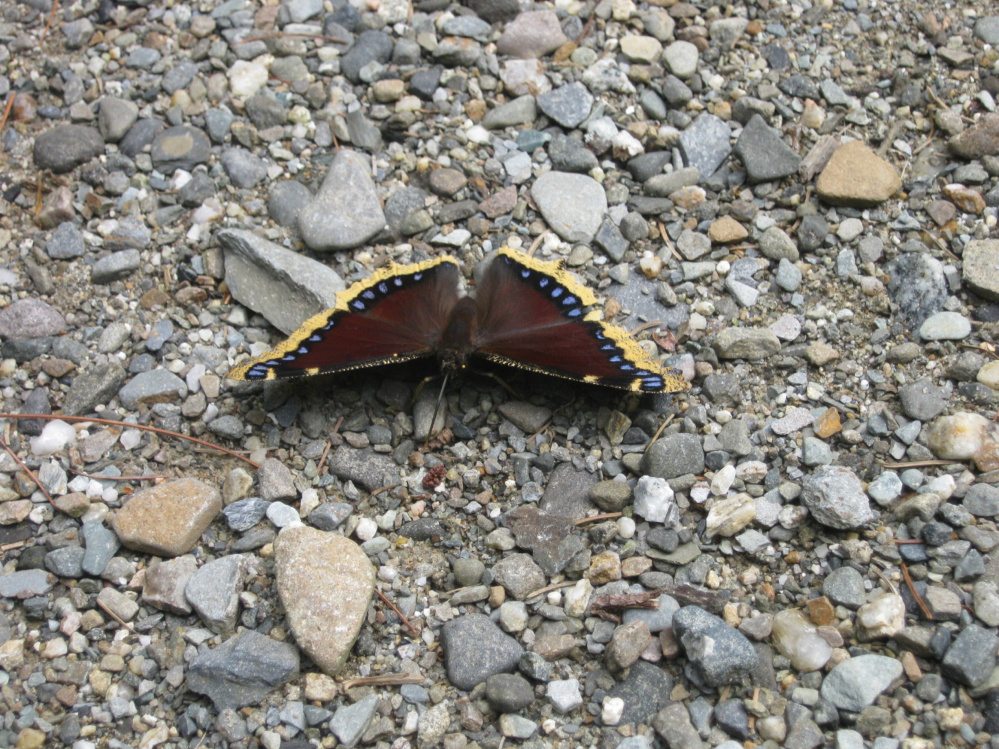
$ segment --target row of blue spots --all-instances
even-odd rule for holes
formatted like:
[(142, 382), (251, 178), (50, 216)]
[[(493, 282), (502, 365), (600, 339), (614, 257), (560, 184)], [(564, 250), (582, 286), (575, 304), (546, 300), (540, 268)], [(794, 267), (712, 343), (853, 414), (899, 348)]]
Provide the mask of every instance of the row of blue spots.
[[(583, 311), (578, 305), (579, 300), (570, 294), (560, 301), (564, 307), (573, 307), (566, 312), (567, 317), (575, 318), (580, 317)], [(549, 276), (539, 273), (537, 284), (539, 288), (546, 289), (552, 280)], [(557, 285), (549, 292), (551, 298), (557, 300), (567, 291), (564, 287)], [(520, 273), (521, 277), (526, 280), (531, 279), (534, 274), (530, 269), (525, 268), (521, 268)], [(509, 264), (513, 262), (510, 258), (504, 256), (504, 260)]]

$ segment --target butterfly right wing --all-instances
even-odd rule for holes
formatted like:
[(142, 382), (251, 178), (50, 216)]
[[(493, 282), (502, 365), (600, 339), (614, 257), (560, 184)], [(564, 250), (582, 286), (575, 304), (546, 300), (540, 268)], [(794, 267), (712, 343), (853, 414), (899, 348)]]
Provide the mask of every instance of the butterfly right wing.
[(596, 296), (557, 264), (540, 261), (504, 247), (492, 262), (478, 288), (477, 297), (480, 315), (476, 354), (502, 364), (584, 382), (640, 392), (676, 392), (688, 389), (689, 385), (676, 370), (665, 368), (656, 361), (623, 329), (603, 322), (598, 311), (585, 311), (596, 303)]
[(231, 380), (269, 380), (344, 371), (406, 361), (433, 355), (449, 313), (458, 298), (459, 268), (456, 260), (449, 255), (423, 262), (404, 266), (388, 266), (337, 294), (336, 305), (312, 317), (273, 350), (234, 367), (227, 375)]

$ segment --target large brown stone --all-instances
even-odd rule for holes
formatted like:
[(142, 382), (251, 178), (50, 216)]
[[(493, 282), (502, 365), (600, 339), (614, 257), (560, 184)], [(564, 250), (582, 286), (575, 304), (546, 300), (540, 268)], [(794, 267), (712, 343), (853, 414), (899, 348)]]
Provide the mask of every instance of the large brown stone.
[(359, 546), (345, 537), (304, 526), (289, 526), (282, 530), (275, 544), (275, 567), (278, 592), (297, 643), (323, 671), (332, 676), (342, 667), (360, 631), (374, 590), (375, 569)]
[(833, 205), (864, 207), (879, 204), (887, 200), (902, 187), (901, 179), (894, 167), (876, 154), (860, 141), (850, 141), (837, 149), (819, 176), (816, 185), (817, 194), (825, 201)]
[(114, 515), (112, 527), (124, 546), (131, 549), (164, 557), (175, 557), (190, 551), (200, 536), (222, 509), (221, 495), (216, 488), (198, 480), (185, 478), (170, 482), (139, 492)]

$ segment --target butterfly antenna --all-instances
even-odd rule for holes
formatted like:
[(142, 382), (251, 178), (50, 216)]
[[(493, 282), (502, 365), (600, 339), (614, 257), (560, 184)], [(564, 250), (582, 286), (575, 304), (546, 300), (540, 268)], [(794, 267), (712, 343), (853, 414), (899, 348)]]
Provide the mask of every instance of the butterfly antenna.
[(427, 436), (422, 450), (426, 450), (432, 437), (435, 436), (434, 428), (441, 406), (449, 377), (448, 373), (444, 373), (442, 384), (429, 427)]

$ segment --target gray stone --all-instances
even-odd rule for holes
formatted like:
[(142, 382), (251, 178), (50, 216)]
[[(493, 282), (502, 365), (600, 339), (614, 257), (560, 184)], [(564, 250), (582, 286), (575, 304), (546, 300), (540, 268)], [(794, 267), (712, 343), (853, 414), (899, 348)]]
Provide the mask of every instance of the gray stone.
[(778, 352), (780, 348), (780, 342), (776, 335), (768, 329), (741, 327), (729, 327), (719, 332), (715, 339), (714, 347), (720, 359), (744, 359), (752, 361), (759, 360)]
[(712, 114), (703, 113), (680, 134), (679, 145), (687, 165), (698, 168), (701, 174), (708, 177), (714, 173), (726, 159), (731, 151), (730, 138), (731, 133), (727, 123)]
[(810, 474), (804, 479), (801, 497), (803, 502), (818, 522), (829, 527), (840, 529), (857, 529), (865, 526), (875, 519), (869, 500), (857, 475), (845, 467), (825, 465)]
[(844, 565), (828, 574), (822, 584), (822, 592), (834, 603), (855, 610), (866, 602), (866, 592), (862, 575), (852, 567)]
[(242, 589), (246, 568), (250, 557), (246, 555), (228, 555), (208, 562), (195, 572), (188, 581), (184, 590), (186, 598), (207, 627), (215, 632), (226, 635), (231, 634), (234, 630), (239, 607), (238, 595)]
[(565, 240), (572, 242), (590, 242), (599, 228), (607, 208), (607, 202), (603, 187), (589, 176), (562, 172), (546, 172), (537, 179), (531, 189), (531, 194), (548, 225)]
[(389, 456), (366, 449), (356, 449), (342, 444), (331, 455), (328, 463), (330, 472), (345, 480), (349, 480), (369, 491), (394, 483), (398, 480), (398, 467)]
[(719, 618), (695, 606), (685, 606), (673, 615), (673, 628), (690, 661), (690, 665), (696, 679), (711, 687), (716, 687), (746, 680), (756, 667), (757, 655), (751, 643), (742, 634)]
[(144, 403), (158, 403), (170, 400), (181, 401), (187, 397), (188, 391), (186, 383), (176, 375), (165, 369), (156, 369), (137, 375), (118, 392), (119, 399), (126, 408), (133, 409)]
[(970, 289), (983, 298), (993, 301), (999, 301), (999, 275), (994, 271), (999, 265), (999, 240), (991, 239), (970, 241), (965, 247), (962, 257), (962, 267), (963, 279)]
[(270, 502), (257, 497), (249, 497), (231, 503), (222, 510), (230, 528), (235, 531), (240, 532), (248, 530), (258, 523), (265, 515)]
[(488, 112), (481, 121), (482, 126), (488, 129), (500, 129), (522, 125), (530, 124), (536, 119), (537, 113), (535, 98), (530, 95), (524, 95), (496, 107)]
[(336, 156), (320, 189), (310, 202), (299, 212), (299, 229), (303, 239), (311, 249), (319, 251), (332, 251), (350, 249), (366, 242), (386, 226), (386, 220), (370, 174), (370, 166), (367, 157), (353, 151), (343, 150)]
[(904, 413), (911, 418), (923, 422), (930, 421), (942, 413), (947, 406), (947, 402), (944, 391), (935, 385), (928, 379), (922, 379), (899, 387), (899, 397)]
[(56, 260), (62, 260), (71, 259), (83, 256), (87, 252), (83, 236), (79, 230), (70, 222), (64, 222), (57, 227), (49, 237), (45, 245), (45, 250), (49, 257)]
[(943, 675), (961, 684), (971, 687), (977, 687), (988, 679), (996, 665), (996, 655), (999, 648), (999, 638), (994, 631), (979, 626), (974, 623), (963, 628), (947, 650), (941, 663)]
[(47, 552), (44, 559), (45, 567), (56, 576), (62, 578), (79, 578), (83, 575), (82, 564), (85, 552), (81, 546), (67, 546)]
[(267, 177), (267, 162), (245, 149), (237, 147), (225, 149), (221, 157), (220, 162), (230, 181), (235, 188), (246, 189), (252, 188)]
[(511, 713), (519, 711), (530, 705), (534, 700), (534, 690), (531, 684), (521, 676), (516, 674), (495, 674), (486, 679), (485, 696), (491, 707), (499, 713)]
[(524, 649), (517, 641), (502, 632), (491, 619), (483, 614), (476, 613), (464, 615), (444, 624), (441, 634), (441, 644), (443, 649), (448, 680), (458, 689), (469, 691), (495, 674), (509, 672), (515, 668)]
[(539, 94), (536, 99), (537, 106), (543, 113), (566, 129), (574, 128), (584, 121), (589, 114), (593, 104), (594, 98), (582, 83), (574, 82), (545, 93)]
[(43, 300), (29, 297), (16, 300), (0, 311), (0, 338), (7, 340), (13, 339), (22, 340), (58, 335), (66, 330), (66, 321), (61, 312)]
[(156, 168), (167, 175), (178, 169), (191, 170), (195, 166), (208, 160), (211, 153), (211, 144), (207, 135), (200, 129), (187, 125), (180, 125), (160, 131), (152, 141), (151, 157)]
[(286, 682), (298, 676), (299, 656), (295, 645), (276, 641), (253, 630), (244, 630), (215, 649), (206, 649), (198, 654), (187, 671), (188, 689), (209, 696), (217, 709), (229, 708), (234, 709), (259, 703), (269, 694)]
[(942, 310), (949, 293), (942, 263), (927, 252), (902, 252), (884, 268), (889, 276), (889, 281), (886, 288), (891, 299), (898, 307), (898, 319), (907, 329), (918, 329), (928, 317)]
[(344, 282), (334, 271), (323, 264), (286, 249), (244, 230), (223, 230), (216, 235), (225, 259), (226, 282), (235, 299), (264, 316), (272, 324), (287, 335), (293, 332), (306, 320), (324, 310), (335, 306), (337, 292), (345, 288)]
[(96, 576), (101, 575), (114, 555), (120, 547), (118, 537), (99, 520), (92, 520), (84, 523), (81, 529), (81, 534), (85, 548), (85, 553), (82, 560), (82, 571), (89, 575)]
[(95, 284), (107, 284), (122, 279), (138, 269), (141, 264), (141, 257), (138, 249), (128, 249), (108, 254), (101, 258), (91, 267), (91, 281)]
[(777, 180), (796, 173), (801, 163), (801, 158), (790, 146), (786, 144), (778, 131), (768, 126), (760, 115), (756, 114), (751, 118), (742, 131), (734, 149), (735, 153), (743, 163), (750, 181), (754, 183)]
[(54, 126), (36, 138), (33, 150), (34, 165), (39, 169), (48, 169), (57, 174), (66, 173), (104, 152), (104, 141), (99, 131), (89, 126), (63, 124)]
[(341, 71), (355, 84), (361, 82), (361, 70), (371, 62), (386, 63), (390, 60), (393, 47), (392, 37), (383, 31), (369, 30), (361, 33), (347, 52), (341, 58)]
[(99, 404), (107, 404), (119, 391), (126, 381), (127, 373), (116, 359), (111, 359), (108, 363), (97, 365), (75, 377), (65, 398), (62, 410), (65, 415), (79, 415), (89, 413)]
[(689, 474), (701, 474), (704, 469), (704, 453), (700, 438), (693, 434), (682, 433), (665, 436), (653, 443), (642, 458), (641, 467), (644, 474), (668, 480)]
[(345, 747), (353, 747), (360, 739), (364, 732), (370, 724), (379, 702), (379, 697), (375, 694), (369, 694), (352, 704), (339, 707), (329, 723), (329, 729)]
[(823, 681), (820, 691), (822, 698), (842, 710), (857, 712), (874, 703), (875, 699), (891, 685), (903, 672), (902, 665), (896, 659), (879, 655), (862, 655), (839, 663), (832, 669)]
[(496, 583), (503, 586), (514, 600), (523, 600), (533, 591), (544, 587), (546, 581), (544, 573), (530, 555), (522, 553), (508, 555), (494, 565), (492, 569), (493, 576)]

